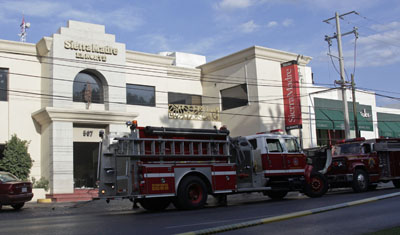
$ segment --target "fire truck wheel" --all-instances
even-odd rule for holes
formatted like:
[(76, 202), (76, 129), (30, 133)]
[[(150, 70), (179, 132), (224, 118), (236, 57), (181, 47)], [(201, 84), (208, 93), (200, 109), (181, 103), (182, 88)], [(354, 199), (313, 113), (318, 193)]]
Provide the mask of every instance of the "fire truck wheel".
[(272, 191), (266, 191), (265, 194), (266, 195), (272, 199), (273, 200), (281, 200), (287, 195), (288, 191), (274, 191), (270, 190)]
[(151, 211), (159, 211), (163, 210), (167, 208), (171, 202), (171, 200), (172, 199), (164, 197), (166, 198), (161, 197), (163, 198), (145, 198), (138, 200), (141, 206), (145, 209)]
[(309, 197), (314, 198), (323, 196), (328, 190), (328, 182), (325, 176), (319, 173), (315, 173), (310, 176), (310, 183), (305, 184), (305, 188), (304, 193)]
[(369, 179), (368, 175), (364, 170), (360, 169), (356, 169), (353, 176), (353, 182), (352, 187), (355, 193), (356, 192), (364, 192), (368, 190), (369, 184)]
[(182, 180), (178, 189), (177, 199), (173, 202), (175, 206), (179, 209), (189, 210), (203, 208), (207, 200), (207, 189), (205, 184), (202, 179), (196, 176), (187, 176)]
[(393, 184), (396, 188), (400, 188), (400, 179), (394, 179), (396, 180), (392, 180)]

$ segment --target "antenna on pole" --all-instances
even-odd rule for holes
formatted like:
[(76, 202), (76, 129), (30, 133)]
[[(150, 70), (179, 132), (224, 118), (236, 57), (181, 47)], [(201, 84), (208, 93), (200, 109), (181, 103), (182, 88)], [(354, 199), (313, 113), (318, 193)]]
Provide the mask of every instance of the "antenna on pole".
[(24, 16), (23, 14), (22, 23), (20, 24), (21, 32), (21, 33), (17, 35), (20, 36), (20, 41), (22, 42), (26, 42), (26, 38), (27, 34), (26, 30), (30, 27), (30, 23), (29, 22), (25, 22)]

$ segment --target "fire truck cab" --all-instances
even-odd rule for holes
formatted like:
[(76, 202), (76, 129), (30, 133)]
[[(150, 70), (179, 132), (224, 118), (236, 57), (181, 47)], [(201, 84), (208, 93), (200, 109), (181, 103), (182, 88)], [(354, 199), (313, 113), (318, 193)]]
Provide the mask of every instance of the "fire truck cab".
[(230, 138), (228, 130), (149, 127), (137, 127), (136, 123), (129, 122), (131, 133), (122, 137), (110, 137), (103, 138), (99, 160), (98, 174), (99, 186), (99, 197), (109, 200), (116, 198), (128, 198), (141, 204), (146, 210), (163, 210), (172, 202), (177, 209), (196, 209), (204, 206), (208, 195), (213, 195), (219, 198), (225, 198), (229, 194), (252, 192), (262, 192), (274, 199), (281, 199), (290, 191), (301, 191), (312, 197), (322, 196), (328, 189), (327, 181), (321, 173), (314, 171), (312, 166), (307, 163), (307, 157), (302, 151), (295, 137), (281, 134), (259, 134), (250, 136)]
[(392, 181), (395, 187), (400, 188), (400, 139), (387, 139), (381, 138), (366, 140), (364, 137), (346, 140), (342, 140), (332, 147), (332, 163), (327, 173), (328, 180), (331, 187), (352, 187), (355, 192), (363, 192), (377, 187), (377, 183), (382, 182), (387, 182)]

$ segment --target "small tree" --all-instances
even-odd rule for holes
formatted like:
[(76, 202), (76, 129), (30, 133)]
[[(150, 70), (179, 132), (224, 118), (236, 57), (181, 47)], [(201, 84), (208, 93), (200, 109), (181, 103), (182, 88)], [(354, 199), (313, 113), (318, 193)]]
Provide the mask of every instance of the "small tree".
[(32, 160), (28, 151), (29, 141), (19, 139), (14, 133), (11, 138), (6, 144), (5, 149), (3, 154), (4, 156), (0, 161), (0, 169), (11, 173), (23, 180), (27, 180), (32, 166)]

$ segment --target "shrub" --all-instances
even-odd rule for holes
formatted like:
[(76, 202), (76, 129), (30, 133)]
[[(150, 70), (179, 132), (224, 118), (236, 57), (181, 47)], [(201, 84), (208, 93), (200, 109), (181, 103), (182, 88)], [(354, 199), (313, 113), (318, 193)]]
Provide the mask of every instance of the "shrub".
[(35, 178), (36, 177), (32, 177), (33, 188), (42, 188), (46, 191), (48, 191), (49, 187), (49, 182), (45, 177), (41, 177), (37, 182)]
[(29, 143), (28, 141), (19, 139), (16, 135), (12, 135), (11, 139), (6, 143), (5, 149), (3, 153), (4, 157), (0, 161), (0, 170), (10, 172), (22, 180), (27, 180), (32, 166), (32, 160), (28, 151), (28, 147)]

